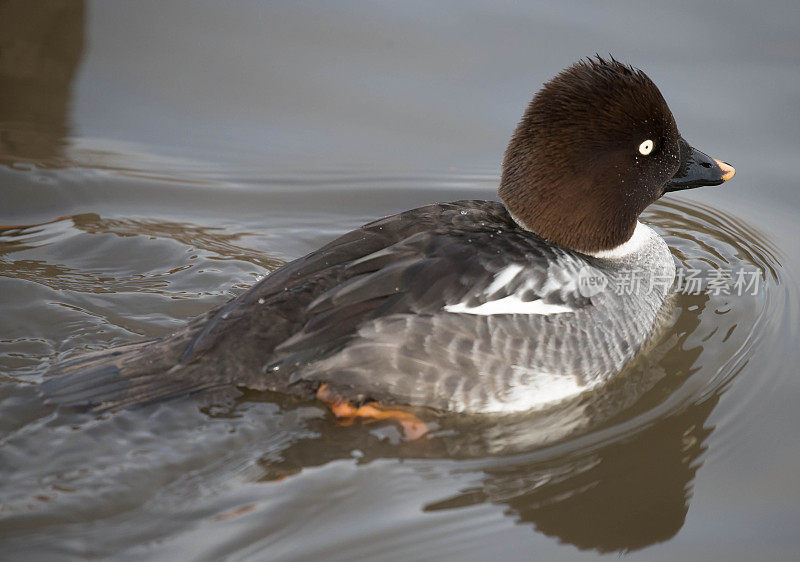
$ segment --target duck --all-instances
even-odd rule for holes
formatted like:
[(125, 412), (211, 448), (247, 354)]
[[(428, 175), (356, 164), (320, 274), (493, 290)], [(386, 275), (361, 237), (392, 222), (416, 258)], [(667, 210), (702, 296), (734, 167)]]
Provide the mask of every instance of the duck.
[[(673, 293), (676, 266), (665, 240), (639, 219), (644, 210), (667, 193), (703, 186), (719, 185), (733, 177), (735, 168), (692, 147), (680, 134), (673, 115), (657, 86), (644, 72), (608, 56), (582, 59), (556, 75), (534, 94), (505, 150), (497, 200), (467, 200), (432, 204), (375, 220), (270, 273), (245, 293), (196, 318), (170, 336), (92, 353), (55, 366), (41, 386), (47, 401), (92, 412), (114, 411), (228, 386), (296, 395), (325, 404), (337, 420), (394, 419), (412, 439), (428, 432), (419, 408), (466, 414), (512, 414), (555, 407), (607, 382), (638, 354), (661, 327)], [(632, 277), (643, 282), (632, 288)]]

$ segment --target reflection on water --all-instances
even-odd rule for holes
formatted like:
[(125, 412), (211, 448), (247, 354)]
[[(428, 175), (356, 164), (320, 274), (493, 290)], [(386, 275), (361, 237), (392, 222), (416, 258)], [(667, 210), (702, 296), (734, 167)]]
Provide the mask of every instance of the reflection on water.
[(505, 467), (485, 469), (486, 476), (479, 485), (462, 491), (455, 496), (426, 505), (425, 511), (461, 508), (487, 501), (508, 506), (513, 517), (519, 522), (532, 524), (536, 530), (582, 549), (593, 549), (600, 552), (636, 550), (669, 539), (681, 529), (688, 509), (692, 482), (703, 461), (698, 458), (705, 449), (704, 442), (713, 429), (703, 425), (719, 399), (717, 395), (660, 420), (629, 438), (588, 451), (544, 462), (513, 463)]
[(81, 58), (84, 44), (84, 0), (59, 0), (42, 3), (25, 0), (7, 0), (0, 3), (0, 164), (12, 165), (22, 162), (51, 167), (59, 162), (70, 127), (69, 118), (71, 83)]
[[(46, 285), (54, 289), (67, 289), (84, 292), (105, 293), (117, 293), (131, 290), (160, 292), (170, 286), (169, 281), (164, 276), (178, 274), (192, 265), (174, 265), (169, 270), (141, 274), (135, 262), (129, 264), (132, 273), (123, 277), (112, 275), (107, 271), (93, 271), (39, 260), (23, 259), (13, 260), (6, 256), (15, 252), (22, 252), (34, 249), (41, 244), (53, 244), (61, 235), (72, 236), (75, 229), (91, 234), (112, 234), (122, 237), (146, 236), (152, 239), (163, 238), (211, 255), (208, 259), (236, 260), (249, 262), (265, 270), (272, 270), (283, 264), (281, 260), (265, 256), (263, 253), (235, 244), (249, 233), (226, 233), (224, 228), (197, 226), (185, 223), (153, 220), (121, 219), (102, 218), (96, 214), (82, 214), (68, 217), (63, 217), (49, 223), (25, 227), (0, 227), (0, 258), (4, 267), (0, 275), (28, 280)], [(194, 298), (197, 294), (184, 294), (184, 298)]]

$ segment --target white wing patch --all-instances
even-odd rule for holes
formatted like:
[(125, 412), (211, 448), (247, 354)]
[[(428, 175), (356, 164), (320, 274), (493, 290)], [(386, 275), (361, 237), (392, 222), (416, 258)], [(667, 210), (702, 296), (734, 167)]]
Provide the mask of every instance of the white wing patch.
[[(466, 314), (483, 315), (522, 314), (547, 315), (574, 312), (574, 309), (563, 305), (546, 303), (541, 299), (526, 301), (520, 299), (520, 295), (530, 288), (522, 284), (517, 293), (509, 295), (503, 298), (486, 302), (477, 306), (469, 306), (464, 302), (445, 306), (444, 310), (448, 312)], [(490, 296), (512, 281), (525, 267), (515, 263), (504, 268), (497, 273), (493, 281), (486, 290), (484, 294)], [(557, 287), (558, 283), (552, 283), (549, 278), (543, 289), (545, 293)]]
[(546, 315), (563, 313), (574, 312), (574, 309), (562, 305), (545, 303), (540, 299), (529, 301), (522, 301), (518, 296), (514, 294), (501, 299), (487, 302), (475, 307), (469, 307), (464, 303), (460, 303), (453, 305), (446, 305), (443, 309), (449, 312), (466, 314), (481, 315), (526, 314)]
[(486, 294), (489, 295), (493, 294), (504, 286), (508, 284), (524, 269), (523, 266), (516, 264), (512, 264), (503, 269), (496, 275), (494, 280), (486, 290)]

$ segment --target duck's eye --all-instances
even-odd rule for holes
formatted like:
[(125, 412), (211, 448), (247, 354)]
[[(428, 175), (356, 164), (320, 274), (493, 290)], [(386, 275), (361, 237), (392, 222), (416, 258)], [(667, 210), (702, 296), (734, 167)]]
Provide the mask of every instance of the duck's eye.
[(647, 139), (639, 145), (638, 149), (641, 155), (649, 155), (653, 149), (654, 145), (653, 140)]

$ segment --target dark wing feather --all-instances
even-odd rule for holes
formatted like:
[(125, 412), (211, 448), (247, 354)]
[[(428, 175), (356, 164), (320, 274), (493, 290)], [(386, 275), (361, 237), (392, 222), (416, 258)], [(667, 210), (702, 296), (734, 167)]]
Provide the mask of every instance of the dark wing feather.
[(51, 377), (42, 384), (42, 394), (50, 401), (63, 405), (96, 412), (117, 410), (142, 403), (158, 401), (181, 395), (222, 386), (228, 381), (206, 377), (197, 377), (192, 368), (186, 368), (177, 361), (188, 340), (188, 333), (182, 332), (169, 339), (143, 342), (83, 356), (59, 365), (50, 373)]
[[(347, 233), (321, 248), (278, 269), (246, 292), (216, 311), (187, 348), (181, 359), (186, 363), (195, 360), (223, 340), (234, 326), (240, 329), (242, 323), (269, 327), (269, 322), (259, 319), (262, 311), (266, 311), (271, 318), (278, 318), (288, 310), (301, 313), (290, 322), (299, 331), (308, 319), (304, 307), (324, 293), (366, 273), (379, 271), (406, 259), (413, 263), (430, 250), (425, 241), (438, 240), (440, 251), (447, 245), (448, 237), (481, 229), (480, 221), (504, 224), (510, 230), (517, 228), (501, 204), (484, 201), (461, 201), (452, 203), (430, 205), (384, 218)], [(289, 293), (294, 301), (286, 304), (280, 295)], [(292, 329), (282, 326), (284, 340)], [(271, 346), (276, 347), (282, 341), (274, 339)], [(283, 310), (278, 310), (277, 305), (285, 305)]]

